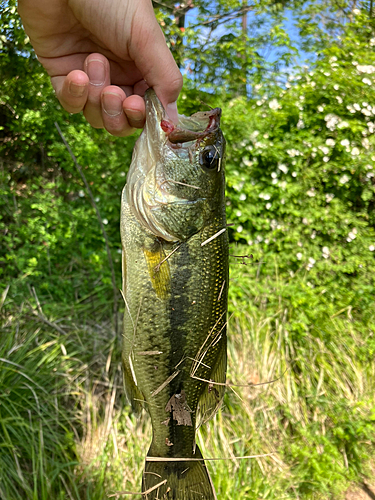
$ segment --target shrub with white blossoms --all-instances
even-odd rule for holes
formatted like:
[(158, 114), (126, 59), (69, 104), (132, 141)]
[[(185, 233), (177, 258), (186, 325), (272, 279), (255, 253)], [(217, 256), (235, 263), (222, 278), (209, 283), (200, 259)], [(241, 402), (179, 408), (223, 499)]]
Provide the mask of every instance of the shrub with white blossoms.
[[(367, 270), (366, 279), (371, 275), (375, 280), (375, 263), (373, 259), (375, 243), (375, 87), (375, 51), (369, 51), (368, 38), (361, 46), (357, 45), (358, 36), (352, 34), (333, 46), (324, 49), (311, 70), (303, 70), (289, 78), (285, 86), (263, 85), (259, 92), (269, 95), (265, 101), (262, 94), (256, 97), (263, 103), (238, 101), (240, 108), (233, 107), (223, 111), (226, 121), (226, 137), (229, 145), (232, 140), (237, 144), (244, 138), (247, 145), (234, 157), (229, 146), (227, 160), (229, 213), (237, 227), (236, 212), (241, 212), (241, 233), (234, 228), (227, 230), (236, 241), (253, 242), (252, 249), (254, 259), (264, 260), (260, 272), (269, 273), (276, 253), (280, 272), (295, 273), (304, 265), (309, 272), (309, 281), (314, 285), (325, 282), (328, 278), (344, 283), (348, 291), (356, 283), (361, 287), (358, 269)], [(338, 300), (344, 300), (336, 294), (336, 287), (329, 287), (331, 296)], [(245, 180), (239, 192), (235, 190), (242, 176)], [(258, 148), (248, 149), (249, 141)], [(237, 173), (231, 181), (231, 169)], [(256, 238), (260, 233), (264, 239)], [(310, 84), (313, 76), (314, 86)]]

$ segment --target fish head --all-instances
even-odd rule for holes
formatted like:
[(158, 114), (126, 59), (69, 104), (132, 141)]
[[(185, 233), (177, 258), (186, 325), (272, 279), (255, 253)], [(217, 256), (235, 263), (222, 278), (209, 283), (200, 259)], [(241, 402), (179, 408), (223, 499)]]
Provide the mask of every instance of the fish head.
[(140, 224), (146, 228), (157, 237), (170, 241), (184, 241), (199, 231), (224, 211), (225, 167), (225, 141), (220, 126), (221, 109), (217, 108), (204, 112), (198, 112), (189, 117), (180, 115), (177, 124), (169, 120), (161, 103), (153, 90), (149, 89), (145, 94), (146, 110), (146, 122), (145, 127), (135, 146), (132, 161), (127, 178), (126, 191), (127, 199), (133, 214)]

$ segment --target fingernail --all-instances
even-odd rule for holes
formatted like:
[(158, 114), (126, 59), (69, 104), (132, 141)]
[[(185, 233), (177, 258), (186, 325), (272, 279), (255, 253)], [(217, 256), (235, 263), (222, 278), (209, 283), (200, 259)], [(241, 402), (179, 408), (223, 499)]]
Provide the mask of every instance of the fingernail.
[(100, 60), (96, 59), (91, 59), (87, 64), (87, 73), (89, 77), (90, 83), (91, 84), (95, 86), (100, 86), (104, 84), (105, 78), (105, 67), (104, 63)]
[(77, 97), (81, 97), (84, 95), (86, 87), (86, 85), (82, 85), (71, 82), (69, 84), (69, 92), (72, 96)]
[(128, 119), (132, 121), (132, 123), (136, 123), (140, 125), (138, 126), (142, 126), (144, 122), (145, 118), (143, 113), (138, 110), (136, 110), (125, 108), (124, 110), (128, 118)]
[(106, 114), (112, 117), (119, 116), (122, 112), (122, 101), (120, 97), (116, 94), (107, 92), (102, 94), (102, 105), (104, 110)]
[(174, 122), (176, 125), (178, 122), (178, 118), (177, 103), (176, 101), (167, 105), (166, 110), (168, 116), (170, 120)]

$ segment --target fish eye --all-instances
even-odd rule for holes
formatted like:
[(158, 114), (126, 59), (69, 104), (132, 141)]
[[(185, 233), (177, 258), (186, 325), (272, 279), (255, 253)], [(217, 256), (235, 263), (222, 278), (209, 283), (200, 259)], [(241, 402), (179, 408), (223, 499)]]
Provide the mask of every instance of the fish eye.
[(218, 149), (211, 145), (207, 147), (201, 152), (200, 157), (200, 165), (204, 167), (209, 170), (216, 170), (218, 166), (219, 160), (220, 158)]

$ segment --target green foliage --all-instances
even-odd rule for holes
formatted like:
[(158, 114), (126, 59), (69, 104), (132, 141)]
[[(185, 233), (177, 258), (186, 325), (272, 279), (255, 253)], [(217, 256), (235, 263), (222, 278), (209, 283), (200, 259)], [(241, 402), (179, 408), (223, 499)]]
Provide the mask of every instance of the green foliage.
[(354, 307), (366, 315), (373, 303), (374, 287), (375, 214), (374, 209), (374, 124), (372, 120), (374, 108), (373, 78), (375, 54), (367, 37), (360, 37), (358, 23), (348, 26), (340, 46), (333, 46), (322, 52), (315, 65), (290, 76), (284, 88), (275, 88), (269, 85), (258, 89), (259, 95), (251, 103), (241, 98), (233, 99), (224, 109), (224, 126), (230, 146), (227, 159), (228, 183), (228, 216), (238, 227), (231, 232), (234, 239), (247, 242), (255, 260), (265, 262), (262, 268), (266, 274), (273, 265), (273, 256), (277, 254), (281, 273), (307, 273), (309, 277), (308, 286), (316, 289), (316, 295), (321, 294), (318, 302), (333, 302), (336, 308)]

